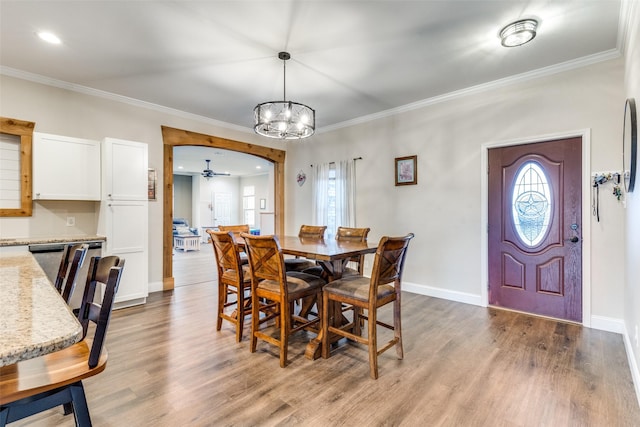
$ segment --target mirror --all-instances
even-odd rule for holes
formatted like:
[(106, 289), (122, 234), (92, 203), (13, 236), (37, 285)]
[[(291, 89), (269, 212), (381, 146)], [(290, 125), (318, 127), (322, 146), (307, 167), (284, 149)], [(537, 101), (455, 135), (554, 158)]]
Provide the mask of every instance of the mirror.
[(32, 137), (35, 123), (10, 118), (0, 117), (0, 175), (2, 194), (0, 205), (0, 217), (23, 217), (32, 215)]
[(637, 120), (635, 100), (632, 98), (626, 99), (624, 117), (623, 142), (623, 166), (624, 184), (626, 192), (630, 193), (634, 189), (637, 167)]

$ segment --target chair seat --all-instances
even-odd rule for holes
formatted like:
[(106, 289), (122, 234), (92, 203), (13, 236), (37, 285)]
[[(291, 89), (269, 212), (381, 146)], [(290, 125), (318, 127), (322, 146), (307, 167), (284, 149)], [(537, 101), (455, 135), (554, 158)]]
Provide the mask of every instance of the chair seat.
[[(324, 270), (321, 266), (315, 265), (315, 266), (305, 269), (301, 272), (308, 274), (311, 274), (317, 276), (322, 277), (326, 274)], [(352, 268), (345, 268), (342, 273), (342, 277), (358, 275), (359, 273), (358, 271)]]
[(103, 371), (106, 367), (108, 356), (107, 350), (103, 347), (100, 358), (96, 367), (89, 369), (88, 362), (92, 340), (86, 339), (82, 341), (64, 349), (39, 357), (26, 360), (0, 368), (0, 406), (40, 393), (56, 389), (95, 375)]
[[(236, 270), (228, 269), (223, 272), (223, 279), (232, 282), (236, 282), (238, 279), (238, 274)], [(243, 273), (243, 283), (245, 287), (249, 287), (251, 283), (251, 278), (249, 270), (248, 264), (246, 265), (242, 265)]]
[[(326, 281), (319, 277), (301, 272), (287, 272), (286, 275), (287, 285), (290, 299), (296, 299), (297, 295), (306, 293), (311, 290), (320, 288), (326, 284)], [(258, 288), (275, 293), (280, 293), (280, 286), (278, 281), (274, 280), (264, 280), (258, 283)]]
[[(369, 298), (370, 278), (362, 276), (348, 276), (341, 279), (331, 282), (324, 287), (323, 291), (336, 295), (353, 299), (364, 302), (368, 302)], [(386, 284), (378, 286), (377, 298), (382, 299), (391, 296), (395, 293), (395, 288), (391, 285)]]
[(306, 269), (311, 268), (316, 266), (316, 263), (307, 259), (301, 258), (289, 258), (284, 260), (285, 268), (287, 272), (296, 271), (301, 272)]

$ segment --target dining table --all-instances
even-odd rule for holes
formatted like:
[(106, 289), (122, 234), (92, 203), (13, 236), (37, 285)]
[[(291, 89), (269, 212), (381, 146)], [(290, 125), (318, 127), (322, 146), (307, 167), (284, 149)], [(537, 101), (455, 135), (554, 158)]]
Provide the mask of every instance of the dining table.
[[(353, 257), (375, 253), (378, 245), (366, 242), (344, 241), (339, 241), (335, 239), (321, 239), (282, 235), (276, 235), (283, 254), (301, 257), (316, 261), (324, 270), (330, 282), (341, 278), (348, 263)], [(305, 357), (312, 360), (320, 357), (323, 332), (321, 332), (308, 343), (305, 352)], [(345, 321), (340, 304), (333, 304), (329, 307), (330, 317), (336, 323), (341, 323), (335, 327), (342, 325)], [(303, 315), (308, 311), (315, 301), (304, 301), (301, 310)], [(244, 242), (238, 238), (238, 245), (243, 246)]]
[(0, 367), (14, 364), (18, 362), (51, 353), (73, 345), (81, 339), (83, 331), (81, 325), (72, 311), (52, 284), (33, 256), (28, 252), (0, 252)]

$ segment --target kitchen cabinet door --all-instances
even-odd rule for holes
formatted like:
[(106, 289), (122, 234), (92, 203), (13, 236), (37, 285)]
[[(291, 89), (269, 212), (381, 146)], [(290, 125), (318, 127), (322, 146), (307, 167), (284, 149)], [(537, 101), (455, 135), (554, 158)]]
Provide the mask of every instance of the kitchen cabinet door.
[(99, 141), (47, 134), (34, 132), (33, 147), (33, 200), (89, 200), (98, 201), (101, 197), (101, 149)]
[(125, 265), (123, 273), (115, 299), (116, 308), (144, 303), (148, 294), (148, 201), (115, 201), (113, 202), (103, 202), (103, 208), (100, 213), (104, 216), (106, 241), (103, 250), (103, 255), (115, 255), (125, 259)]
[(105, 200), (148, 200), (148, 145), (143, 143), (112, 138), (105, 138), (103, 142), (103, 187)]

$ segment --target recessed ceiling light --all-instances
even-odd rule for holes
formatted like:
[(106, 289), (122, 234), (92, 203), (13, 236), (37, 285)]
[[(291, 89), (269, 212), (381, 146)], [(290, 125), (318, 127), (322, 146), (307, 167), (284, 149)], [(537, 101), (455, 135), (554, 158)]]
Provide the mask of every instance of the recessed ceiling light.
[(41, 31), (37, 33), (37, 34), (39, 38), (49, 43), (54, 44), (61, 44), (61, 41), (59, 37), (58, 37), (54, 34), (50, 32), (45, 31)]
[(257, 168), (255, 169), (261, 169), (261, 166), (259, 165), (255, 167)]
[(511, 23), (505, 27), (500, 32), (501, 44), (506, 47), (514, 47), (522, 45), (532, 40), (536, 35), (536, 31), (538, 23), (536, 20), (530, 19), (526, 19)]
[(178, 166), (178, 169), (183, 169), (183, 166)]

